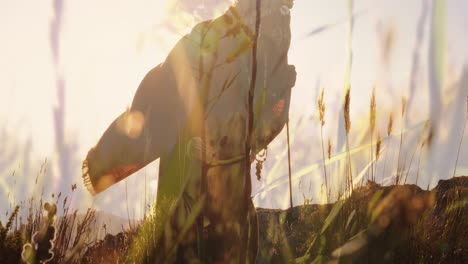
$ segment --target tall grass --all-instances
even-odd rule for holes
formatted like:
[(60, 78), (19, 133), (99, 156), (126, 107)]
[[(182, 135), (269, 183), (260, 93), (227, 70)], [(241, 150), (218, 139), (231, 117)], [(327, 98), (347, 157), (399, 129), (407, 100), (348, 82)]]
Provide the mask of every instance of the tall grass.
[(401, 167), (400, 158), (403, 144), (403, 140), (404, 120), (404, 116), (406, 108), (406, 98), (404, 97), (402, 97), (401, 102), (401, 126), (400, 141), (397, 159), (397, 170), (396, 174), (395, 183), (396, 185), (400, 184), (401, 176), (403, 169), (404, 171), (404, 165), (403, 168)]
[[(0, 221), (0, 260), (10, 263), (17, 263), (20, 258), (22, 242), (21, 234), (19, 230), (18, 231), (18, 226), (16, 221), (18, 218), (18, 212), (19, 206), (16, 206), (10, 214), (6, 223), (4, 227), (2, 221)], [(8, 216), (8, 213), (5, 215)]]
[[(316, 231), (311, 239), (312, 242), (303, 256), (296, 259), (296, 263), (327, 263), (330, 259), (351, 256), (359, 256), (364, 248), (373, 248), (372, 241), (376, 241), (377, 236), (390, 237), (394, 235), (396, 240), (406, 241), (407, 237), (414, 236), (415, 229), (404, 229), (403, 234), (396, 235), (395, 226), (391, 221), (401, 221), (411, 223), (420, 224), (419, 220), (411, 214), (420, 214), (420, 208), (428, 208), (432, 206), (433, 200), (428, 196), (424, 202), (415, 198), (409, 197), (405, 194), (398, 194), (401, 190), (394, 186), (390, 192), (382, 190), (376, 192), (367, 204), (371, 220), (363, 219), (357, 215), (359, 197), (365, 193), (375, 187), (371, 184), (367, 188), (352, 192), (346, 201), (347, 205), (343, 206), (339, 201), (328, 212), (328, 216), (325, 220), (321, 231)], [(403, 140), (403, 136), (406, 132), (403, 126), (403, 122), (406, 110), (406, 100), (403, 96), (401, 103), (401, 115), (402, 125), (400, 137), (396, 180), (394, 185), (406, 184), (414, 158), (419, 148), (419, 158), (425, 145), (431, 145), (433, 134), (430, 128), (430, 121), (426, 122), (422, 131), (415, 149), (411, 156), (408, 167), (406, 169), (406, 157), (402, 153), (403, 146), (410, 143)], [(350, 97), (350, 88), (346, 93), (344, 106), (347, 141), (347, 147), (346, 152), (349, 165), (350, 165), (349, 135), (351, 124), (349, 113)], [(375, 168), (372, 168), (372, 179), (375, 179), (378, 161), (381, 155), (382, 145), (382, 136), (378, 133), (374, 153), (375, 157)], [(371, 116), (369, 120), (371, 135), (375, 132), (375, 107), (374, 92), (371, 98)], [(410, 216), (405, 220), (404, 215), (389, 215), (396, 210), (395, 205), (406, 207), (405, 202), (413, 206), (405, 209)], [(387, 125), (387, 137), (390, 138), (392, 134), (394, 121), (392, 112), (389, 117)], [(342, 246), (329, 253), (329, 245), (338, 241), (342, 241)], [(421, 255), (429, 252), (419, 248), (414, 248), (419, 253), (414, 253), (411, 258), (419, 255), (419, 259), (426, 259)], [(353, 178), (348, 166), (346, 172), (347, 188), (349, 188), (349, 181)], [(340, 233), (335, 236), (325, 232), (331, 225), (333, 226), (333, 234)], [(410, 240), (410, 246), (414, 247), (420, 243)], [(418, 174), (416, 178), (416, 185), (419, 177), (419, 160), (418, 165)], [(386, 247), (382, 245), (379, 250), (385, 251)], [(324, 156), (323, 139), (322, 140), (322, 156)], [(330, 159), (330, 144), (329, 140), (328, 155)], [(374, 145), (371, 138), (371, 152)], [(392, 219), (387, 217), (402, 217)], [(374, 159), (371, 155), (371, 164)], [(385, 176), (385, 163), (383, 172)], [(357, 228), (358, 224), (362, 227)], [(406, 237), (399, 238), (403, 235)]]
[(376, 107), (375, 90), (375, 86), (372, 91), (372, 94), (370, 102), (370, 112), (369, 123), (370, 131), (371, 145), (370, 149), (371, 175), (371, 180), (375, 182), (374, 172), (373, 167), (374, 167), (373, 162), (373, 136), (375, 132), (376, 120)]
[[(332, 139), (328, 138), (328, 142), (327, 155), (328, 161), (329, 163), (332, 155), (332, 153), (331, 155), (332, 151), (332, 147), (331, 140)], [(330, 183), (330, 188), (328, 194), (328, 200), (329, 198), (328, 202), (330, 202), (331, 194), (331, 185)]]
[(465, 131), (468, 120), (468, 97), (467, 95), (466, 102), (466, 116), (465, 118), (463, 127), (461, 135), (460, 142), (458, 146), (457, 154), (454, 167), (454, 171), (452, 177), (452, 178), (455, 177), (458, 163), (459, 157), (460, 152), (463, 141)]
[[(406, 184), (408, 176), (410, 172), (414, 157), (419, 147), (419, 157), (421, 157), (422, 148), (423, 148), (425, 144), (424, 139), (424, 135), (428, 133), (427, 132), (429, 128), (430, 122), (428, 121), (426, 121), (423, 129), (418, 139), (418, 141), (412, 155), (411, 156), (410, 161), (407, 172), (406, 171), (405, 177), (404, 184)], [(419, 169), (420, 159), (419, 158), (418, 165), (418, 171)], [(416, 178), (416, 185), (417, 183), (417, 179), (419, 175)]]
[[(351, 74), (353, 63), (353, 53), (352, 44), (354, 28), (355, 18), (353, 15), (354, 7), (354, 0), (346, 0), (347, 16), (348, 23), (346, 41), (346, 66), (344, 80), (343, 90), (343, 94), (345, 94), (351, 85)], [(342, 118), (345, 114), (345, 110), (342, 105), (340, 108), (338, 126), (336, 146), (337, 151), (341, 151), (345, 144), (346, 132), (346, 123), (344, 118)], [(342, 98), (343, 101), (339, 102), (344, 104), (345, 98)]]
[(344, 108), (345, 132), (346, 130), (346, 141), (347, 163), (347, 167), (346, 171), (347, 177), (346, 176), (347, 187), (347, 191), (350, 195), (353, 189), (353, 184), (352, 167), (350, 155), (349, 138), (350, 131), (351, 127), (350, 110), (350, 99), (351, 101), (350, 95), (351, 89), (352, 88), (348, 87), (345, 97)]
[[(329, 187), (327, 177), (327, 172), (325, 162), (325, 154), (324, 145), (323, 132), (323, 128), (325, 124), (325, 114), (326, 108), (324, 102), (324, 89), (322, 88), (321, 94), (318, 100), (318, 106), (320, 122), (320, 131), (321, 141), (322, 155), (323, 167), (325, 183), (327, 202), (329, 201)], [(329, 153), (330, 151), (331, 145), (329, 141)]]
[(376, 176), (375, 176), (377, 171), (377, 167), (381, 152), (382, 138), (380, 134), (380, 132), (377, 137), (376, 147), (375, 152), (375, 158), (376, 156), (375, 162), (375, 166), (373, 176), (374, 174), (373, 182), (376, 182)]
[[(387, 137), (389, 140), (392, 133), (393, 127), (393, 113), (390, 113), (387, 125)], [(382, 176), (382, 182), (385, 177), (386, 173), (386, 167), (388, 156), (389, 155), (385, 155), (384, 166)]]
[[(33, 195), (26, 201), (20, 201), (15, 205), (8, 222), (4, 228), (0, 222), (0, 263), (17, 263), (21, 258), (26, 263), (38, 263), (43, 262), (49, 259), (49, 263), (80, 263), (81, 258), (95, 234), (93, 226), (95, 222), (95, 211), (89, 208), (86, 213), (79, 215), (77, 208), (72, 212), (70, 207), (76, 188), (76, 184), (71, 185), (71, 195), (63, 197), (61, 191), (57, 194), (52, 193), (49, 199), (44, 197), (44, 186), (40, 186), (47, 171), (47, 159), (42, 165), (34, 180)], [(43, 189), (38, 197), (37, 193), (39, 189)], [(5, 240), (9, 246), (3, 248)], [(3, 254), (8, 254), (5, 259)]]

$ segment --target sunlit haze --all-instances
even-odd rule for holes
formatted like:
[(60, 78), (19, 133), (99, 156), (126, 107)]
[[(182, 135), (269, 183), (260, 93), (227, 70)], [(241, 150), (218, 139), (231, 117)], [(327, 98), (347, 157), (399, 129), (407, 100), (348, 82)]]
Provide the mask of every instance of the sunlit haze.
[[(143, 217), (145, 192), (148, 204), (154, 198), (157, 182), (157, 162), (93, 199), (86, 191), (81, 181), (81, 162), (111, 122), (128, 107), (141, 80), (148, 71), (163, 61), (176, 42), (204, 17), (223, 14), (231, 1), (211, 0), (191, 13), (175, 4), (179, 1), (197, 7), (194, 0), (65, 1), (61, 15), (57, 65), (54, 61), (51, 46), (51, 24), (54, 16), (53, 1), (0, 0), (0, 132), (4, 129), (8, 138), (0, 143), (0, 153), (15, 147), (20, 153), (30, 138), (31, 144), (29, 175), (22, 175), (24, 154), (18, 154), (11, 165), (3, 167), (0, 159), (0, 201), (28, 198), (25, 192), (38, 192), (32, 186), (44, 160), (50, 165), (44, 185), (52, 184), (45, 194), (62, 191), (58, 186), (77, 184), (81, 201), (76, 204), (81, 208), (94, 207), (127, 217), (126, 203), (130, 203), (130, 214), (138, 218)], [(300, 170), (322, 159), (317, 104), (320, 88), (324, 88), (327, 113), (324, 137), (335, 145), (345, 80), (348, 19), (345, 1), (336, 0), (322, 1), (296, 0), (291, 13), (292, 39), (288, 62), (296, 66), (297, 80), (292, 93), (290, 114), (292, 139), (291, 148), (293, 162), (292, 173), (297, 176), (293, 183), (295, 203), (301, 204), (305, 195), (320, 203), (321, 168), (308, 170), (303, 176)], [(364, 137), (372, 89), (375, 85), (378, 114), (378, 126), (384, 135), (390, 112), (398, 113), (402, 95), (410, 99), (409, 116), (405, 128), (422, 127), (430, 114), (429, 82), (428, 77), (429, 25), (425, 29), (416, 89), (412, 95), (409, 89), (412, 61), (422, 1), (356, 0), (354, 8), (355, 21), (352, 39), (353, 59), (351, 74), (351, 113), (355, 138)], [(430, 174), (420, 183), (424, 187), (436, 184), (438, 179), (449, 178), (453, 170), (453, 160), (461, 135), (463, 117), (466, 113), (465, 99), (468, 95), (468, 83), (460, 84), (464, 66), (468, 64), (468, 37), (466, 33), (468, 0), (449, 0), (447, 4), (447, 41), (448, 45), (446, 81), (440, 91), (444, 114), (439, 135), (433, 150), (441, 160), (428, 170), (439, 170), (440, 175), (434, 176)], [(275, 163), (285, 159), (285, 136), (282, 132), (275, 140), (269, 149), (267, 164), (261, 181), (252, 178), (255, 204), (260, 207), (283, 208), (288, 206), (287, 165), (275, 167)], [(57, 151), (53, 112), (58, 103), (57, 81), (58, 75), (64, 80), (65, 96), (65, 142), (76, 147), (70, 175), (59, 175)], [(468, 132), (465, 131), (465, 141), (462, 146), (457, 174), (468, 174)], [(387, 61), (385, 55), (386, 39), (389, 35), (392, 40)], [(10, 178), (14, 171), (23, 179), (18, 185)], [(398, 117), (395, 135), (402, 129)], [(354, 143), (353, 147), (370, 142), (366, 140)], [(0, 208), (7, 208), (8, 204), (1, 202)], [(334, 155), (342, 151), (334, 148)], [(414, 135), (409, 140), (418, 141)]]

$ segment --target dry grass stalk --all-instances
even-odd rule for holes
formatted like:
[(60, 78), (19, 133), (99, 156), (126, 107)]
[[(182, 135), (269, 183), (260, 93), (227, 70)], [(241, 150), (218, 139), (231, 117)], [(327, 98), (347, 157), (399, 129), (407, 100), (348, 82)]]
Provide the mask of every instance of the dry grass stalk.
[(370, 130), (371, 146), (370, 151), (371, 171), (371, 180), (375, 182), (374, 172), (374, 168), (373, 170), (374, 165), (372, 161), (373, 159), (373, 136), (375, 131), (376, 111), (375, 89), (375, 86), (372, 91), (372, 94), (370, 104), (370, 115), (369, 122)]
[(13, 223), (17, 217), (19, 209), (19, 206), (16, 206), (13, 210), (4, 228), (0, 220), (0, 243), (3, 243), (9, 231), (11, 230)]
[(324, 89), (322, 88), (321, 94), (318, 100), (318, 104), (320, 121), (321, 126), (320, 127), (321, 138), (322, 156), (324, 174), (325, 182), (325, 187), (327, 191), (327, 203), (329, 199), (328, 191), (329, 189), (327, 175), (325, 161), (324, 141), (323, 138), (323, 127), (325, 124), (325, 114), (326, 108), (324, 102)]
[[(405, 178), (404, 183), (405, 185), (411, 168), (414, 157), (419, 147), (420, 151), (420, 158), (421, 156), (421, 152), (423, 147), (424, 147), (426, 140), (424, 139), (424, 135), (428, 133), (427, 131), (429, 130), (430, 124), (429, 120), (427, 121), (426, 121), (422, 132), (418, 140), (418, 144), (411, 157), (408, 169), (405, 175)], [(418, 165), (418, 170), (419, 170), (419, 166), (420, 160), (419, 158)], [(419, 175), (419, 171), (418, 172)]]
[[(328, 151), (327, 149), (328, 155), (328, 159), (330, 162), (331, 156), (332, 147), (330, 138), (328, 138)], [(331, 196), (331, 185), (330, 187), (329, 194), (328, 194), (330, 198)]]
[(425, 131), (427, 131), (426, 135), (421, 142), (420, 149), (419, 157), (418, 162), (417, 172), (415, 184), (417, 185), (418, 183), (420, 168), (420, 163), (422, 155), (422, 150), (426, 144), (430, 144), (430, 143), (432, 136), (430, 121), (431, 120), (427, 120), (425, 124), (424, 132)]
[(322, 88), (321, 94), (318, 100), (318, 102), (319, 114), (322, 128), (325, 124), (325, 114), (326, 108), (324, 102), (324, 88)]
[(409, 164), (408, 169), (405, 175), (404, 184), (406, 184), (409, 173), (412, 165), (413, 159), (415, 155), (415, 154), (417, 151), (418, 146), (416, 146), (416, 148), (413, 153), (410, 159), (410, 163)]
[(396, 186), (397, 185), (400, 183), (401, 177), (401, 173), (404, 169), (404, 165), (402, 169), (400, 162), (401, 153), (403, 141), (404, 128), (404, 124), (403, 119), (404, 121), (404, 116), (406, 109), (406, 103), (407, 101), (405, 97), (402, 97), (401, 106), (401, 125), (400, 142), (398, 155), (397, 166), (397, 173), (395, 181)]
[(393, 126), (393, 113), (391, 113), (389, 117), (389, 119), (387, 127), (387, 136), (390, 136), (392, 132)]
[(381, 152), (382, 136), (381, 138), (380, 132), (377, 137), (376, 148), (375, 152), (376, 160), (376, 165), (374, 169), (374, 177), (373, 181), (376, 182), (376, 177), (377, 163), (379, 159)]
[(349, 192), (352, 192), (353, 188), (352, 166), (351, 163), (350, 154), (349, 139), (349, 135), (351, 126), (350, 113), (350, 92), (351, 88), (348, 86), (345, 97), (344, 108), (345, 129), (346, 131), (346, 147), (348, 160), (347, 165), (347, 188)]
[[(387, 137), (390, 138), (391, 133), (392, 135), (393, 123), (393, 113), (390, 113), (390, 114), (387, 126)], [(386, 167), (387, 160), (387, 156), (389, 155), (385, 155), (384, 166), (382, 174), (382, 181), (385, 177)]]
[(380, 156), (381, 150), (382, 137), (381, 136), (379, 132), (377, 139), (376, 149), (375, 154), (376, 152), (376, 159), (378, 160)]
[(454, 170), (452, 178), (455, 177), (456, 173), (456, 171), (458, 163), (460, 151), (463, 141), (463, 139), (467, 123), (468, 119), (468, 95), (467, 98), (466, 104), (467, 108), (466, 110), (467, 112), (467, 116), (465, 118), (464, 125), (462, 131), (460, 142), (458, 148), (457, 155), (455, 163)]
[(403, 96), (402, 99), (401, 111), (401, 115), (404, 116), (406, 109), (407, 101), (406, 97)]
[(344, 107), (344, 114), (345, 124), (346, 134), (349, 135), (350, 130), (351, 126), (350, 115), (350, 92), (351, 88), (349, 86), (346, 92)]
[(416, 186), (418, 183), (418, 182), (420, 171), (420, 165), (422, 154), (422, 150), (426, 143), (427, 142), (423, 142), (421, 145), (419, 156), (418, 163), (417, 173), (415, 183)]

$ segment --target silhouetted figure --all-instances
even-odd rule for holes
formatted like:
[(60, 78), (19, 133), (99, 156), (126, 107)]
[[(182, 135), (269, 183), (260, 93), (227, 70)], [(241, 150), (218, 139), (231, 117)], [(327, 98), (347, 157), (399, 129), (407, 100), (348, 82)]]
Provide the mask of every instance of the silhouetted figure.
[[(200, 23), (177, 43), (164, 62), (153, 69), (147, 74), (136, 91), (131, 107), (111, 124), (95, 147), (90, 150), (83, 164), (83, 176), (86, 185), (93, 195), (99, 193), (160, 157), (159, 177), (156, 203), (159, 211), (170, 212), (168, 217), (160, 219), (164, 223), (154, 249), (146, 258), (147, 262), (172, 262), (197, 259), (212, 263), (217, 262), (254, 263), (257, 250), (257, 223), (255, 209), (251, 200), (246, 213), (244, 204), (245, 197), (250, 197), (250, 182), (246, 182), (245, 149), (248, 116), (247, 101), (252, 69), (252, 48), (255, 37), (255, 1), (240, 0), (223, 15), (213, 20)], [(265, 148), (279, 133), (288, 119), (288, 114), (291, 90), (295, 83), (296, 74), (294, 66), (288, 65), (287, 54), (290, 44), (290, 10), (293, 4), (291, 0), (262, 0), (257, 56), (257, 77), (255, 82), (253, 154)], [(206, 173), (202, 176), (202, 166)]]

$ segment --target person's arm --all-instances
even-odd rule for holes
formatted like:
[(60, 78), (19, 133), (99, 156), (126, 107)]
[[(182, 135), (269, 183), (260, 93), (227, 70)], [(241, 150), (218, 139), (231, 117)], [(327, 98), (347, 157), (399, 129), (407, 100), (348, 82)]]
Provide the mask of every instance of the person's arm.
[[(176, 141), (176, 123), (178, 119), (182, 123), (185, 116), (181, 109), (180, 99), (176, 88), (172, 70), (158, 65), (145, 76), (138, 88), (131, 107), (114, 120), (104, 133), (96, 145), (88, 153), (83, 163), (83, 177), (87, 188), (94, 195), (99, 193), (142, 168), (159, 157), (163, 152), (168, 152)], [(109, 95), (110, 100), (113, 95)]]

